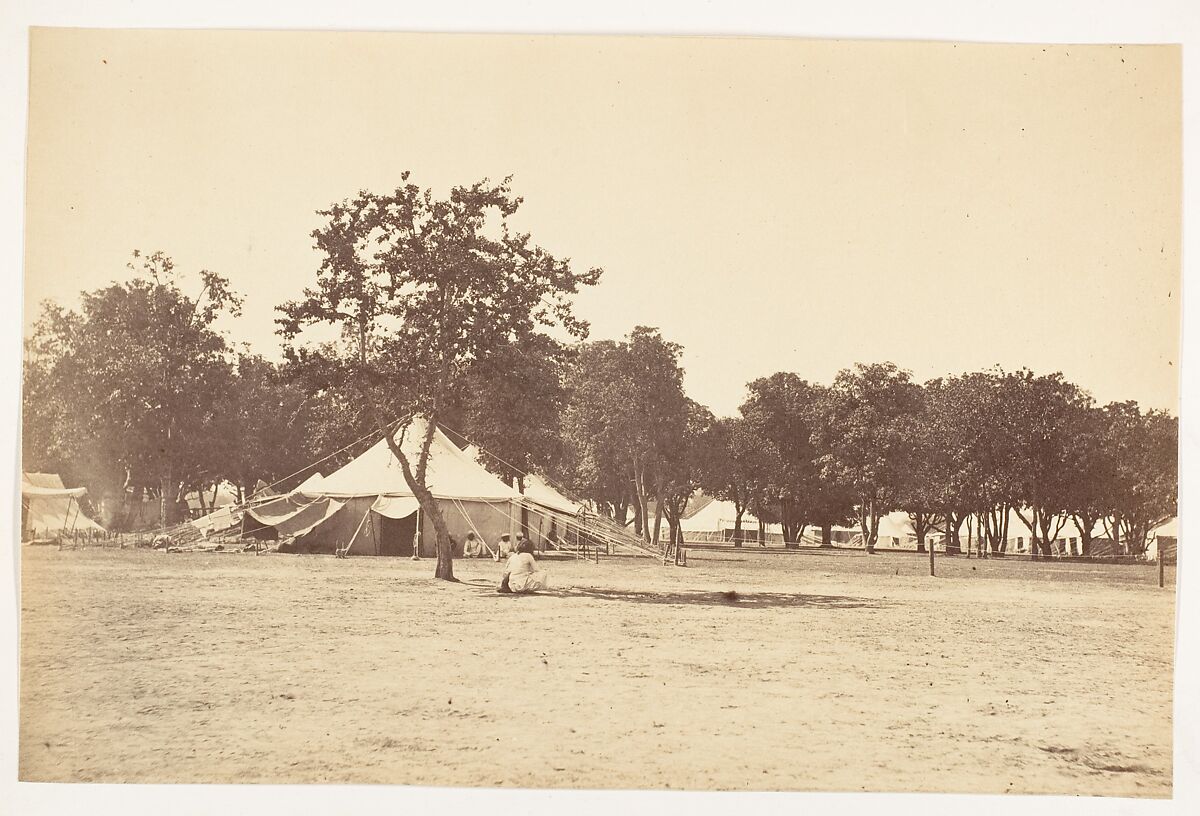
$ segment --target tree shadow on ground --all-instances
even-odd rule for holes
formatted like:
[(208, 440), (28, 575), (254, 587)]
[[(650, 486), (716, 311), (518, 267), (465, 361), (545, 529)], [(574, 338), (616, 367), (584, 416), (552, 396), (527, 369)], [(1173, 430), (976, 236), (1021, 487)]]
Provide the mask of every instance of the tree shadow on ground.
[(834, 608), (841, 609), (864, 608), (878, 608), (884, 605), (880, 601), (858, 597), (793, 593), (759, 592), (742, 593), (733, 591), (722, 592), (688, 591), (643, 592), (609, 589), (584, 588), (574, 588), (553, 594), (644, 604), (694, 606), (711, 606), (754, 609), (767, 608)]

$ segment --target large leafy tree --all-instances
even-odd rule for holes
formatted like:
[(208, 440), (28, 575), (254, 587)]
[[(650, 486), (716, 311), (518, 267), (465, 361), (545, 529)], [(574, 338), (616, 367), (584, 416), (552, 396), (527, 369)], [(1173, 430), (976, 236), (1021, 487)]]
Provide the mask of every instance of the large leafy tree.
[(820, 475), (812, 434), (813, 407), (822, 395), (822, 389), (807, 382), (794, 374), (781, 372), (749, 383), (747, 399), (740, 408), (742, 414), (765, 444), (766, 452), (773, 461), (768, 476), (769, 496), (782, 527), (785, 546), (796, 547), (805, 527), (811, 520), (808, 505), (819, 491)]
[(874, 552), (880, 518), (895, 507), (908, 476), (907, 433), (911, 417), (919, 408), (919, 386), (912, 382), (910, 374), (891, 363), (858, 364), (852, 369), (842, 370), (836, 377), (829, 396), (832, 421), (823, 432), (821, 464), (823, 478), (842, 486), (854, 495), (860, 529), (867, 552)]
[[(361, 402), (378, 427), (389, 429), (385, 437), (426, 517), (432, 521), (437, 539), (436, 577), (453, 581), (452, 547), (445, 521), (426, 483), (429, 454), (438, 422), (460, 397), (469, 367), (483, 364), (511, 348), (531, 346), (544, 331), (557, 329), (577, 338), (586, 336), (587, 325), (573, 315), (571, 295), (600, 279), (600, 270), (576, 272), (567, 260), (556, 258), (510, 224), (522, 201), (512, 193), (509, 180), (454, 187), (445, 199), (412, 183), (405, 172), (401, 187), (383, 195), (364, 191), (319, 213), (326, 222), (312, 234), (322, 258), (315, 285), (305, 290), (304, 298), (281, 305), (280, 332), (292, 341), (309, 325), (323, 323), (339, 326), (355, 350), (341, 366), (339, 381), (331, 385)], [(412, 458), (402, 448), (413, 414), (422, 414), (427, 422)]]
[(946, 449), (961, 457), (961, 462), (950, 462), (949, 496), (952, 500), (948, 518), (957, 525), (973, 513), (979, 532), (979, 554), (1003, 554), (1006, 550), (1010, 517), (1025, 495), (1027, 478), (1021, 440), (1026, 438), (1022, 415), (1023, 391), (1014, 387), (1015, 377), (996, 367), (987, 371), (969, 373), (946, 381), (943, 426), (950, 430)]
[(1008, 393), (1009, 421), (1012, 430), (1010, 444), (1020, 462), (1019, 495), (1013, 509), (1032, 532), (1031, 550), (1037, 546), (1045, 556), (1051, 555), (1051, 545), (1067, 522), (1070, 508), (1072, 483), (1077, 477), (1074, 459), (1079, 425), (1091, 404), (1091, 397), (1058, 373), (1038, 376), (1026, 369), (1005, 375), (1003, 382)]
[(609, 340), (587, 342), (579, 347), (568, 372), (566, 384), (567, 400), (561, 419), (565, 478), (578, 494), (589, 498), (600, 511), (624, 526), (630, 510), (634, 510), (640, 536), (641, 528), (630, 474), (631, 468), (626, 437), (635, 421), (631, 406), (621, 396), (636, 387), (623, 364), (622, 344)]
[[(569, 403), (563, 419), (564, 433), (572, 454), (580, 461), (581, 493), (612, 499), (621, 494), (621, 482), (627, 483), (638, 531), (647, 543), (658, 544), (666, 491), (671, 476), (670, 461), (685, 434), (690, 405), (682, 387), (683, 372), (678, 363), (682, 347), (663, 338), (657, 329), (638, 326), (621, 342), (605, 341), (589, 344), (581, 349), (568, 381)], [(649, 508), (652, 500), (656, 509), (651, 523)]]
[(86, 471), (77, 475), (97, 493), (124, 495), (127, 489), (154, 494), (159, 498), (159, 523), (164, 526), (176, 521), (183, 492), (212, 481), (222, 470), (221, 446), (213, 443), (226, 431), (218, 407), (232, 383), (231, 353), (224, 338), (213, 325), (223, 314), (237, 314), (241, 303), (222, 276), (205, 270), (199, 273), (199, 293), (189, 296), (171, 258), (159, 251), (147, 256), (135, 251), (129, 266), (131, 279), (83, 294), (78, 312), (47, 305), (29, 343), (26, 382), (26, 466), (64, 469), (74, 450), (81, 453), (74, 468)]
[(761, 462), (770, 517), (780, 520), (786, 547), (797, 547), (808, 525), (822, 527), (824, 543), (831, 544), (831, 526), (847, 519), (853, 512), (853, 495), (838, 481), (822, 477), (822, 457), (831, 451), (826, 448), (838, 419), (829, 388), (803, 380), (796, 374), (781, 372), (749, 383), (747, 398), (740, 411), (762, 445)]
[[(940, 522), (944, 522), (950, 479), (956, 460), (947, 450), (945, 442), (949, 434), (943, 424), (941, 381), (932, 381), (922, 388), (915, 412), (908, 419), (907, 435), (909, 442), (905, 467), (906, 477), (899, 488), (896, 502), (898, 507), (907, 513), (916, 536), (918, 552), (925, 552), (927, 538)], [(947, 551), (952, 554), (956, 551), (949, 546), (951, 542), (947, 538)]]
[(566, 401), (565, 378), (572, 350), (549, 336), (535, 335), (526, 346), (512, 345), (469, 367), (460, 396), (465, 416), (465, 433), (487, 453), (483, 458), (484, 465), (524, 491), (524, 474), (539, 472), (550, 474), (556, 479), (561, 477), (563, 453), (561, 417)]
[(698, 485), (716, 499), (732, 502), (735, 510), (734, 547), (741, 547), (743, 540), (743, 517), (753, 504), (764, 504), (769, 490), (768, 480), (774, 466), (773, 452), (767, 441), (758, 436), (753, 426), (742, 416), (716, 419), (709, 427), (702, 440), (702, 456), (699, 463)]
[(1088, 406), (1073, 417), (1072, 440), (1068, 450), (1070, 476), (1064, 490), (1064, 505), (1081, 536), (1081, 551), (1083, 555), (1091, 555), (1094, 528), (1113, 510), (1117, 463), (1113, 450), (1107, 443), (1107, 415), (1104, 409), (1094, 406)]
[(221, 471), (212, 475), (226, 479), (237, 485), (244, 498), (258, 482), (272, 483), (296, 475), (296, 483), (312, 473), (305, 466), (323, 456), (326, 451), (309, 446), (320, 400), (312, 400), (299, 379), (289, 376), (289, 371), (258, 355), (243, 351), (236, 359), (234, 376), (227, 392), (217, 406), (225, 432), (214, 443), (223, 449)]
[(1117, 402), (1105, 406), (1106, 430), (1105, 441), (1113, 460), (1110, 487), (1110, 518), (1105, 522), (1112, 537), (1123, 542), (1129, 553), (1140, 556), (1145, 551), (1150, 533), (1155, 527), (1177, 514), (1178, 472), (1178, 419), (1156, 409), (1143, 413), (1135, 402)]
[(669, 529), (667, 553), (676, 552), (683, 542), (683, 534), (681, 524), (688, 502), (701, 484), (707, 460), (712, 453), (707, 444), (715, 419), (708, 408), (688, 399), (686, 420), (680, 429), (681, 433), (670, 453), (666, 456), (662, 466), (666, 475), (663, 491), (663, 506)]

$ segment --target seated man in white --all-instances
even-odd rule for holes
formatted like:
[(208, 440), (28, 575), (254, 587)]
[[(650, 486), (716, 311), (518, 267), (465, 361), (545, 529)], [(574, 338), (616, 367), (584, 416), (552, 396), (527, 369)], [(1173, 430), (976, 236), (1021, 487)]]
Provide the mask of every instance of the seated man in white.
[(469, 558), (482, 557), (486, 544), (473, 532), (469, 532), (466, 536), (464, 543), (464, 557)]
[(533, 543), (525, 539), (520, 545), (517, 552), (508, 559), (499, 589), (503, 593), (529, 593), (546, 589), (548, 585), (548, 575), (543, 571), (539, 571), (533, 553)]

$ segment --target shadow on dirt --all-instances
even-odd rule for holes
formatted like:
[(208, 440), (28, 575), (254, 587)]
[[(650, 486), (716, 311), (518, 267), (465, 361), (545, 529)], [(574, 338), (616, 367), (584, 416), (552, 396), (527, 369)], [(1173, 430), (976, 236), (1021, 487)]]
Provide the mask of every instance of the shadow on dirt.
[(713, 606), (754, 609), (767, 608), (879, 608), (884, 605), (876, 600), (845, 596), (761, 592), (741, 593), (733, 591), (719, 592), (681, 591), (669, 592), (640, 592), (609, 589), (575, 588), (559, 593), (565, 596), (575, 596), (605, 600), (647, 604), (693, 606)]

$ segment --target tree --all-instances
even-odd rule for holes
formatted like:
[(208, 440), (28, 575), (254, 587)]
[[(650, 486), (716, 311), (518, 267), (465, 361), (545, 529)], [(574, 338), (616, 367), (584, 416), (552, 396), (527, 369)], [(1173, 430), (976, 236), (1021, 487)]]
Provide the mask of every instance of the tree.
[(1150, 532), (1157, 526), (1177, 514), (1178, 474), (1178, 419), (1164, 412), (1153, 410), (1143, 413), (1134, 401), (1108, 404), (1104, 409), (1107, 422), (1106, 444), (1114, 460), (1110, 500), (1112, 517), (1105, 523), (1115, 541), (1118, 535), (1130, 554), (1142, 555), (1146, 548)]
[(858, 364), (852, 369), (841, 370), (835, 379), (830, 395), (832, 423), (823, 432), (822, 477), (851, 490), (855, 497), (860, 529), (867, 552), (873, 553), (878, 536), (879, 518), (894, 508), (906, 478), (906, 432), (910, 417), (918, 408), (919, 386), (911, 382), (911, 375), (891, 363)]
[[(622, 493), (622, 482), (629, 485), (629, 498), (635, 509), (635, 528), (647, 543), (658, 545), (668, 473), (666, 463), (684, 434), (688, 416), (688, 402), (682, 387), (683, 370), (678, 366), (681, 347), (664, 339), (657, 329), (638, 326), (622, 342), (600, 341), (582, 347), (568, 380), (569, 403), (563, 420), (564, 433), (573, 454), (582, 464), (579, 468), (581, 481), (576, 485), (583, 494), (607, 496), (610, 500)], [(649, 504), (654, 500), (654, 523), (650, 523)]]
[[(948, 481), (952, 461), (943, 442), (947, 434), (942, 422), (940, 394), (937, 389), (940, 383), (935, 381), (926, 385), (920, 393), (914, 413), (908, 417), (906, 435), (909, 441), (903, 470), (906, 476), (899, 489), (896, 500), (897, 506), (907, 513), (916, 536), (918, 552), (926, 552), (926, 539), (944, 517), (947, 503)], [(952, 552), (948, 538), (946, 551)]]
[(462, 400), (467, 436), (487, 452), (483, 465), (524, 491), (524, 475), (533, 471), (550, 472), (560, 475), (563, 452), (561, 417), (566, 401), (565, 377), (571, 354), (570, 349), (550, 337), (536, 335), (525, 348), (514, 345), (500, 349), (488, 359), (468, 367), (464, 381)]
[[(443, 516), (426, 483), (429, 455), (437, 423), (462, 389), (469, 366), (482, 365), (510, 348), (530, 346), (545, 329), (559, 328), (575, 338), (586, 337), (587, 325), (573, 316), (570, 296), (599, 280), (600, 270), (578, 271), (533, 243), (529, 234), (514, 232), (509, 221), (523, 201), (511, 193), (510, 179), (454, 187), (444, 200), (410, 182), (407, 171), (395, 192), (381, 195), (364, 191), (319, 213), (327, 222), (312, 234), (323, 257), (315, 287), (306, 289), (303, 299), (281, 305), (280, 333), (291, 341), (306, 325), (332, 323), (357, 340), (357, 354), (338, 386), (358, 396), (381, 428), (411, 490), (437, 533), (436, 578), (453, 580), (452, 545)], [(414, 414), (422, 414), (427, 422), (413, 460), (401, 449)]]
[(847, 518), (852, 509), (852, 498), (838, 482), (822, 478), (820, 458), (826, 451), (818, 446), (829, 430), (831, 400), (828, 388), (807, 382), (795, 374), (781, 372), (748, 383), (748, 397), (741, 407), (741, 412), (764, 446), (766, 488), (781, 524), (786, 548), (797, 548), (808, 524), (820, 524), (828, 540), (830, 526)]
[(1021, 492), (1022, 467), (1013, 438), (1020, 432), (1013, 392), (1004, 373), (997, 369), (932, 380), (924, 385), (924, 397), (912, 431), (911, 481), (902, 498), (911, 516), (933, 514), (946, 536), (947, 553), (961, 553), (961, 526), (974, 515), (980, 531), (980, 556), (1003, 553), (1006, 547), (1008, 518)]
[(1112, 512), (1116, 474), (1116, 464), (1112, 450), (1106, 442), (1107, 418), (1104, 410), (1095, 406), (1089, 406), (1075, 415), (1071, 444), (1068, 450), (1070, 461), (1068, 466), (1071, 476), (1066, 485), (1064, 505), (1081, 537), (1081, 555), (1091, 555), (1093, 532), (1098, 523)]
[(622, 525), (626, 523), (629, 509), (635, 504), (624, 435), (633, 418), (619, 392), (634, 388), (620, 364), (620, 344), (614, 341), (595, 341), (580, 345), (567, 373), (566, 386), (566, 403), (561, 422), (564, 451), (564, 477), (577, 493), (592, 500), (599, 510)]
[(1091, 404), (1091, 397), (1058, 373), (1036, 376), (1026, 369), (1004, 376), (1004, 383), (1009, 392), (1010, 418), (1012, 432), (1010, 442), (1021, 463), (1019, 501), (1014, 503), (1014, 510), (1032, 533), (1031, 551), (1038, 546), (1045, 557), (1051, 555), (1051, 545), (1065, 526), (1071, 502), (1072, 481), (1078, 478), (1073, 452), (1080, 423)]
[(687, 403), (687, 416), (679, 437), (661, 465), (665, 475), (662, 501), (669, 528), (667, 555), (677, 551), (684, 541), (681, 524), (688, 502), (699, 487), (711, 452), (706, 445), (715, 420), (711, 412), (703, 406), (689, 399)]
[(225, 478), (237, 485), (242, 495), (246, 497), (260, 480), (269, 484), (302, 471), (308, 464), (319, 459), (328, 451), (312, 448), (296, 441), (312, 439), (314, 412), (320, 402), (311, 399), (299, 380), (289, 378), (287, 371), (258, 355), (245, 352), (237, 357), (234, 376), (227, 392), (217, 405), (222, 431), (219, 439), (214, 441), (222, 450), (220, 471), (211, 474), (208, 483), (195, 485), (195, 489), (200, 490)]
[(768, 482), (772, 466), (767, 442), (756, 435), (754, 428), (744, 417), (715, 419), (702, 440), (703, 456), (699, 465), (698, 485), (716, 499), (731, 502), (735, 507), (734, 546), (741, 547), (744, 539), (742, 529), (743, 517), (752, 504), (762, 504), (768, 491)]
[(65, 459), (63, 445), (76, 445), (84, 451), (85, 479), (98, 494), (148, 491), (159, 496), (159, 524), (164, 527), (176, 520), (185, 489), (210, 479), (222, 466), (218, 445), (214, 445), (222, 430), (217, 407), (231, 383), (232, 369), (226, 340), (213, 326), (221, 315), (239, 313), (240, 302), (224, 277), (202, 269), (199, 292), (195, 297), (185, 294), (172, 260), (161, 251), (146, 256), (136, 250), (128, 266), (132, 279), (83, 294), (79, 312), (47, 305), (29, 345), (27, 420), (30, 441), (47, 447), (28, 453), (32, 462), (60, 463)]

